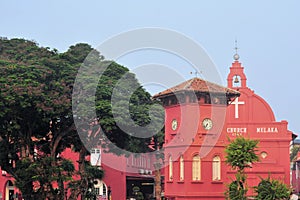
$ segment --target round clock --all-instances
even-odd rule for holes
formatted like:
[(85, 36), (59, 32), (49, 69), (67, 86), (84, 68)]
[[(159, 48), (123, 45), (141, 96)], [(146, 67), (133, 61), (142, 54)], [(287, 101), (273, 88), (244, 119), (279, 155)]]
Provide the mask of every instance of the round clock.
[(171, 124), (172, 130), (176, 130), (178, 125), (178, 123), (176, 119), (173, 119)]
[(213, 127), (213, 123), (211, 119), (210, 118), (206, 118), (202, 121), (202, 125), (205, 130), (209, 130)]

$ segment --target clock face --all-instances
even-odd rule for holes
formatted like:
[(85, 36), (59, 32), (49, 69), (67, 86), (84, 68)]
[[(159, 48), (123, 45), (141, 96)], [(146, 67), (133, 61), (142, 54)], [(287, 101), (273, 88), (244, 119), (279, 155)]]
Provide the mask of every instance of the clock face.
[(207, 118), (206, 118), (202, 121), (202, 125), (205, 130), (209, 130), (213, 127), (213, 123), (211, 119)]
[(176, 119), (173, 119), (171, 124), (172, 130), (176, 130), (178, 125), (178, 123)]

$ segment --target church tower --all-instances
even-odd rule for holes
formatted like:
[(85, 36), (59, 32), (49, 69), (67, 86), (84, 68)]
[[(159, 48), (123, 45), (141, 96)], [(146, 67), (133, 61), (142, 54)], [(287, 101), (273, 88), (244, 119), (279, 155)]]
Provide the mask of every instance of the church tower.
[[(252, 139), (259, 140), (258, 149), (257, 153), (260, 159), (257, 163), (253, 164), (252, 168), (246, 170), (247, 174), (248, 185), (250, 185), (249, 195), (255, 194), (251, 186), (257, 186), (261, 177), (265, 178), (270, 175), (272, 178), (281, 180), (288, 185), (290, 184), (289, 165), (289, 147), (293, 134), (287, 127), (288, 123), (284, 120), (277, 122), (272, 109), (266, 101), (247, 86), (247, 79), (244, 70), (244, 68), (239, 60), (241, 58), (236, 51), (234, 59), (227, 78), (227, 86), (232, 89), (236, 90), (240, 92), (240, 96), (234, 99), (227, 108), (226, 117), (226, 125), (224, 128), (223, 134), (232, 139), (240, 136)], [(228, 169), (227, 175), (229, 177), (233, 175), (232, 169)], [(275, 87), (273, 92), (276, 92)]]

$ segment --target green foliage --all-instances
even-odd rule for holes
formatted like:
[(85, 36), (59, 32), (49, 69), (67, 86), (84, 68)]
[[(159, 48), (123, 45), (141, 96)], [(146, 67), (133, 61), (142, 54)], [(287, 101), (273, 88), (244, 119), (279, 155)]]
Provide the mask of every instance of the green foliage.
[(258, 140), (254, 140), (248, 139), (241, 137), (239, 137), (234, 140), (229, 142), (231, 143), (226, 147), (225, 151), (227, 155), (226, 156), (226, 163), (228, 163), (233, 169), (244, 170), (245, 168), (249, 168), (253, 162), (259, 161), (259, 157), (256, 154), (256, 153), (258, 146), (259, 141)]
[[(115, 146), (134, 152), (144, 152), (155, 149), (163, 144), (163, 127), (158, 120), (164, 120), (164, 112), (160, 105), (151, 100), (151, 95), (143, 89), (133, 74), (125, 67), (114, 62), (104, 61), (104, 57), (97, 51), (87, 44), (78, 44), (71, 46), (65, 53), (60, 53), (55, 49), (40, 47), (36, 42), (23, 39), (2, 39), (0, 41), (0, 155), (0, 165), (16, 179), (16, 183), (24, 195), (33, 193), (32, 185), (35, 180), (51, 188), (50, 181), (56, 181), (60, 187), (58, 191), (64, 191), (64, 182), (70, 182), (70, 176), (74, 171), (74, 166), (68, 161), (57, 156), (68, 147), (73, 147), (75, 151), (80, 152), (79, 156), (83, 158), (88, 155), (88, 151), (81, 151), (84, 147), (75, 128), (72, 109), (72, 97), (74, 81), (81, 65), (90, 69), (90, 73), (95, 73), (90, 66), (97, 65), (102, 66), (109, 62), (108, 67), (100, 78), (87, 75), (82, 78), (87, 88), (79, 88), (87, 91), (96, 86), (96, 100), (87, 96), (83, 96), (83, 101), (90, 101), (96, 106), (97, 122), (101, 127), (108, 141), (103, 140), (101, 144), (106, 151), (111, 151), (115, 153), (122, 153), (115, 150)], [(93, 141), (101, 141), (96, 136), (100, 130), (90, 124), (94, 119), (87, 118), (87, 123), (80, 128), (92, 134), (87, 136), (86, 140)], [(77, 173), (85, 179), (89, 179), (88, 175), (99, 178), (103, 177), (103, 172), (87, 166), (81, 168), (87, 171)], [(128, 132), (121, 129), (118, 125), (128, 126), (128, 120), (137, 126), (145, 127), (141, 133), (135, 130)], [(119, 116), (113, 116), (112, 93), (116, 96), (115, 107)], [(34, 151), (36, 147), (40, 153), (35, 159)], [(149, 144), (154, 141), (154, 147), (149, 149)], [(64, 196), (55, 196), (61, 200)], [(118, 86), (118, 91), (114, 93), (116, 86)], [(118, 84), (119, 80), (123, 80), (122, 84)], [(90, 59), (85, 59), (88, 54)], [(140, 138), (140, 133), (145, 137)], [(154, 132), (159, 134), (152, 136)], [(156, 127), (161, 127), (158, 131)], [(22, 174), (25, 170), (27, 174)]]
[[(79, 110), (81, 115), (80, 117), (85, 119), (92, 115), (89, 105), (95, 104), (97, 118), (105, 137), (101, 138), (101, 144), (103, 149), (117, 154), (122, 153), (119, 149), (126, 150), (130, 152), (144, 152), (151, 151), (149, 145), (153, 139), (153, 133), (160, 133), (163, 128), (164, 112), (161, 106), (151, 100), (151, 95), (142, 88), (134, 74), (130, 73), (128, 69), (114, 62), (94, 62), (90, 60), (82, 67), (87, 70), (82, 72), (80, 77), (77, 77), (77, 81), (85, 88), (78, 90), (78, 96), (76, 97), (78, 102), (86, 102), (83, 104), (74, 104), (75, 110)], [(93, 75), (98, 72), (93, 70), (89, 71), (90, 67), (95, 67), (96, 64), (97, 71), (103, 72), (100, 77)], [(95, 139), (84, 138), (89, 146), (98, 145), (93, 143)], [(93, 95), (89, 95), (93, 92), (93, 88), (97, 88), (96, 93), (96, 101)], [(83, 123), (81, 126), (84, 127)]]
[(92, 177), (94, 179), (101, 179), (99, 180), (103, 179), (104, 175), (104, 171), (100, 169), (98, 169), (100, 168), (96, 166), (92, 166), (88, 163), (86, 163), (86, 169), (85, 171), (87, 175), (88, 173), (88, 177)]
[(291, 150), (290, 157), (290, 162), (294, 162), (297, 157), (298, 153), (300, 149), (300, 146), (296, 146), (294, 144)]
[(269, 175), (269, 177), (265, 179), (261, 178), (261, 180), (258, 186), (254, 187), (255, 191), (257, 194), (255, 197), (255, 199), (260, 200), (288, 200), (290, 196), (290, 191), (288, 187), (282, 182), (278, 180), (271, 180)]
[(255, 152), (257, 151), (258, 140), (254, 140), (248, 139), (241, 137), (239, 137), (234, 140), (227, 146), (225, 150), (226, 154), (226, 162), (234, 169), (238, 170), (235, 176), (236, 180), (234, 180), (229, 184), (225, 193), (226, 199), (235, 200), (246, 200), (246, 194), (248, 190), (246, 184), (246, 175), (244, 171), (245, 168), (249, 168), (253, 162), (259, 161), (259, 159)]
[[(16, 179), (16, 184), (22, 192), (24, 196), (34, 194), (32, 186), (35, 181), (42, 185), (46, 185), (52, 192), (52, 181), (58, 182), (60, 192), (64, 190), (64, 184), (61, 182), (68, 182), (74, 170), (73, 163), (62, 158), (58, 158), (59, 153), (63, 151), (67, 147), (75, 146), (78, 147), (82, 145), (73, 124), (73, 117), (71, 101), (72, 90), (72, 86), (79, 68), (83, 59), (92, 49), (88, 44), (80, 44), (73, 46), (64, 54), (60, 54), (54, 49), (39, 47), (36, 42), (22, 39), (2, 39), (0, 42), (0, 86), (0, 150), (0, 163), (1, 167), (10, 173)], [(58, 194), (57, 191), (52, 194), (56, 195), (56, 199), (63, 199), (62, 193)], [(34, 152), (34, 148), (38, 148), (40, 154), (35, 157)], [(100, 57), (99, 53), (93, 51), (94, 55)], [(41, 193), (46, 192), (41, 189)]]
[[(40, 157), (33, 162), (28, 158), (18, 161), (17, 166), (18, 166), (14, 174), (15, 180), (14, 182), (15, 186), (21, 189), (23, 196), (28, 198), (30, 196), (35, 199), (45, 199), (51, 195), (52, 198), (59, 199), (59, 195), (58, 191), (63, 191), (63, 188), (57, 188), (57, 185), (53, 183), (58, 183), (72, 180), (72, 176), (75, 170), (74, 166), (72, 161), (61, 158), (59, 162), (55, 162), (57, 161), (51, 157)], [(47, 189), (45, 192), (45, 187)]]
[(142, 192), (137, 192), (136, 199), (139, 200), (144, 200), (144, 197)]
[[(82, 199), (92, 199), (96, 198), (97, 192), (96, 194), (95, 187), (96, 181), (103, 179), (104, 175), (104, 171), (96, 166), (91, 166), (90, 163), (85, 161), (82, 166), (85, 168), (84, 173), (82, 174), (80, 174), (80, 179), (78, 180), (73, 180), (68, 183), (68, 188), (70, 188), (72, 192), (72, 190), (81, 190)], [(77, 199), (76, 195), (75, 198), (76, 199)]]
[(144, 200), (144, 197), (142, 192), (141, 192), (139, 187), (138, 186), (134, 186), (132, 189), (136, 199), (139, 200)]
[(232, 181), (227, 187), (227, 189), (225, 193), (226, 199), (231, 200), (245, 200), (247, 199), (246, 194), (248, 190), (248, 189), (246, 186), (246, 175), (243, 173), (238, 172), (235, 176), (236, 178), (236, 180)]
[(0, 39), (0, 45), (1, 49), (0, 54), (1, 52), (0, 58), (4, 60), (9, 60), (14, 62), (35, 64), (39, 63), (39, 59), (42, 58), (54, 56), (52, 55), (55, 54), (55, 51), (52, 51), (47, 48), (39, 47), (37, 43), (35, 41), (31, 41), (23, 39), (19, 39), (15, 38), (10, 40), (6, 39)]
[(295, 162), (297, 158), (298, 153), (300, 149), (300, 146), (293, 145), (290, 153), (290, 162), (291, 162), (293, 163), (292, 170), (295, 170), (296, 168), (296, 162)]
[(105, 58), (102, 56), (100, 56), (98, 52), (93, 50), (90, 45), (83, 43), (78, 43), (78, 44), (70, 46), (67, 52), (60, 54), (60, 57), (70, 62), (70, 64), (76, 64), (84, 62), (84, 61), (89, 54), (93, 54), (93, 56), (98, 57), (96, 58), (102, 60)]

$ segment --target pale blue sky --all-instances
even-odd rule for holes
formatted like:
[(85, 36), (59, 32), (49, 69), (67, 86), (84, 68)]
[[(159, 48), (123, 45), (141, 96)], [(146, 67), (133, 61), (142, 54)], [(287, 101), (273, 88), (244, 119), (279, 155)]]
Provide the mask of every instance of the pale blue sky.
[[(239, 52), (248, 80), (248, 86), (270, 103), (276, 116), (277, 121), (284, 119), (288, 120), (290, 129), (296, 133), (300, 133), (300, 122), (299, 118), (300, 108), (299, 103), (300, 95), (298, 91), (300, 68), (299, 62), (300, 52), (300, 1), (296, 0), (278, 1), (271, 0), (261, 1), (216, 0), (196, 1), (155, 0), (149, 1), (134, 0), (128, 1), (105, 1), (93, 0), (89, 1), (62, 0), (40, 1), (28, 0), (24, 1), (16, 0), (0, 0), (0, 36), (11, 38), (15, 37), (35, 40), (42, 46), (47, 46), (64, 51), (71, 45), (80, 42), (86, 42), (96, 47), (102, 42), (114, 35), (133, 29), (147, 27), (157, 27), (175, 30), (191, 38), (203, 46), (217, 66), (225, 83), (234, 52), (234, 39), (238, 39)], [(154, 57), (148, 55), (142, 60), (140, 54), (138, 61), (131, 59), (121, 59), (120, 62), (130, 68)], [(176, 59), (166, 56), (163, 61), (170, 65), (186, 64), (179, 61), (175, 63)], [(186, 70), (186, 76), (188, 76), (189, 70)], [(156, 62), (161, 62), (159, 58)]]

